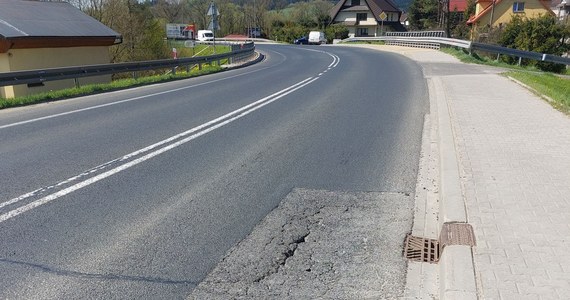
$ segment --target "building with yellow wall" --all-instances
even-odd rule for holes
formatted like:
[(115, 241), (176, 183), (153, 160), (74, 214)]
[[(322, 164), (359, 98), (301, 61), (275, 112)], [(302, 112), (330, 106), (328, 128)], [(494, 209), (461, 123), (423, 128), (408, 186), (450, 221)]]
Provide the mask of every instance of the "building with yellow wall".
[[(121, 35), (67, 3), (63, 2), (46, 2), (22, 0), (0, 0), (0, 46), (0, 72), (7, 72), (99, 64), (105, 64), (110, 62), (109, 47), (122, 41)], [(0, 87), (0, 98), (10, 98), (24, 96), (35, 93), (66, 88), (75, 87), (74, 79), (67, 80), (51, 81), (35, 84), (28, 84)], [(79, 79), (79, 84), (111, 82), (110, 74), (105, 76), (89, 77)]]
[(480, 28), (486, 27), (489, 28), (502, 27), (504, 24), (509, 23), (513, 15), (520, 15), (529, 18), (534, 18), (543, 15), (549, 14), (554, 15), (550, 8), (550, 0), (545, 1), (541, 0), (477, 0), (476, 5), (476, 14), (467, 20), (467, 24), (472, 25), (473, 30), (476, 31)]

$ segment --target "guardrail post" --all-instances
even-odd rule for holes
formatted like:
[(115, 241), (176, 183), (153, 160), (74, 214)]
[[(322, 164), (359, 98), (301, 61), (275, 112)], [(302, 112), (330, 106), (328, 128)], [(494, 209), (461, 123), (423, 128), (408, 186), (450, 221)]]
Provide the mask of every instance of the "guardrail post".
[(78, 78), (74, 78), (74, 83), (76, 88), (79, 88), (80, 87), (79, 83)]
[(186, 71), (189, 75), (190, 71), (190, 65), (186, 65)]
[(496, 61), (499, 61), (500, 59), (500, 53), (498, 53), (497, 56)]
[(176, 67), (172, 67), (172, 74), (175, 75), (176, 75)]
[(521, 66), (522, 61), (522, 57), (519, 57), (518, 64), (518, 66)]
[(198, 69), (201, 70), (202, 70), (202, 64), (200, 63), (198, 63)]

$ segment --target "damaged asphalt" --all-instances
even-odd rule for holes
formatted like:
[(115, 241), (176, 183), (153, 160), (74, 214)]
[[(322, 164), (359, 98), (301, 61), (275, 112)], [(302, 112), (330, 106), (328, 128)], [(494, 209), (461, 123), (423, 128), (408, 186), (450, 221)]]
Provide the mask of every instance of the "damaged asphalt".
[(193, 291), (188, 299), (315, 299), (398, 298), (404, 292), (407, 263), (402, 254), (403, 241), (412, 225), (414, 195), (407, 193), (373, 192), (360, 192), (356, 193), (301, 189), (294, 189), (281, 203), (256, 226), (250, 235), (230, 250), (223, 259)]

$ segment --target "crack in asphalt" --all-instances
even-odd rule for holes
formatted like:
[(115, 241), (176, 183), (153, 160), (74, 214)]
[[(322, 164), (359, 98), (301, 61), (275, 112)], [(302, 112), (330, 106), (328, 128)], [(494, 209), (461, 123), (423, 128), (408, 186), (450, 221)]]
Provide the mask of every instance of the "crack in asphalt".
[(270, 213), (254, 228), (250, 235), (229, 250), (224, 258), (193, 291), (188, 299), (334, 299), (397, 298), (403, 295), (407, 263), (401, 254), (403, 250), (402, 242), (412, 225), (414, 194), (409, 192), (351, 192), (316, 190), (296, 188)]

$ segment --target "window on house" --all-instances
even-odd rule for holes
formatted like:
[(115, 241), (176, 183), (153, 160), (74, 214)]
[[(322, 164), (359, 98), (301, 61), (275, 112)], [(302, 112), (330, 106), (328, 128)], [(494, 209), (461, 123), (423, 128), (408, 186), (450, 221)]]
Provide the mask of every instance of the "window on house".
[(357, 30), (356, 35), (359, 36), (368, 36), (368, 28), (357, 28)]
[(352, 2), (351, 0), (352, 6), (356, 6), (360, 5), (360, 0), (352, 0)]
[(366, 21), (367, 19), (367, 13), (357, 13), (356, 15), (357, 21)]
[(524, 12), (524, 4), (526, 3), (522, 2), (514, 2), (513, 5), (513, 12), (517, 13), (520, 12)]

